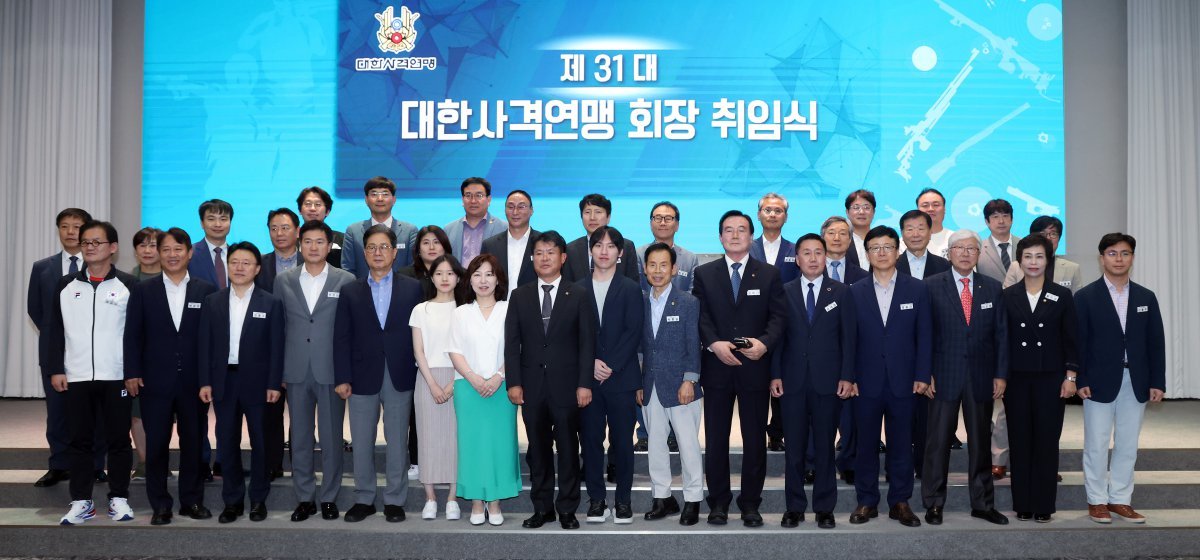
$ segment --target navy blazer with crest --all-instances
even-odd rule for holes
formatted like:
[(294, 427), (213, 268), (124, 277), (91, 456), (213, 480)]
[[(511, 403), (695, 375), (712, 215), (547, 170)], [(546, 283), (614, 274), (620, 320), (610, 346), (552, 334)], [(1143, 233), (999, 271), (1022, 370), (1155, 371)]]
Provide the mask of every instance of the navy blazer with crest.
[[(774, 262), (767, 263), (776, 267), (780, 272), (781, 282), (785, 285), (800, 276), (800, 271), (796, 261), (796, 248), (794, 244), (781, 235), (779, 251)], [(766, 263), (763, 238), (761, 235), (752, 242), (750, 249), (750, 257)]]
[(814, 318), (811, 325), (807, 317), (807, 280), (803, 276), (783, 286), (787, 302), (787, 327), (774, 356), (772, 379), (783, 379), (784, 391), (796, 394), (808, 387), (819, 395), (835, 395), (839, 381), (855, 382), (854, 362), (856, 354), (857, 318), (852, 297), (848, 286), (825, 277), (815, 298)]
[(741, 366), (728, 366), (721, 362), (713, 352), (702, 352), (702, 383), (706, 389), (718, 388), (727, 389), (743, 388), (756, 391), (769, 391), (772, 352), (781, 339), (786, 323), (786, 302), (778, 268), (749, 257), (742, 272), (738, 299), (734, 301), (731, 281), (725, 255), (696, 268), (693, 280), (693, 293), (700, 302), (700, 336), (703, 347), (707, 348), (718, 341), (730, 341), (739, 337), (756, 338), (767, 347), (769, 353), (758, 360), (752, 360), (738, 354)]
[[(641, 351), (643, 355), (643, 402), (647, 402), (655, 391), (663, 408), (679, 406), (678, 391), (685, 379), (699, 381), (701, 365), (699, 329), (700, 303), (694, 296), (675, 287), (672, 282), (656, 334), (653, 327), (653, 319), (648, 292), (643, 294), (644, 324), (642, 331)], [(700, 384), (694, 386), (694, 399), (700, 399), (704, 396)]]
[(333, 343), (334, 375), (335, 384), (349, 383), (353, 394), (374, 395), (382, 389), (385, 366), (395, 391), (402, 392), (414, 390), (417, 369), (409, 321), (413, 308), (424, 300), (420, 281), (392, 272), (391, 298), (384, 325), (380, 326), (368, 276), (342, 285), (338, 300)]
[(877, 399), (887, 398), (884, 388), (889, 388), (893, 398), (911, 398), (914, 381), (930, 382), (932, 357), (932, 317), (928, 294), (922, 282), (896, 271), (894, 289), (886, 325), (881, 316), (874, 286), (874, 276), (870, 275), (850, 286), (857, 318), (855, 374), (860, 394)]
[(232, 373), (228, 369), (230, 322), (229, 302), (232, 287), (209, 294), (203, 303), (199, 331), (199, 383), (201, 387), (211, 386), (213, 401), (238, 397), (225, 391), (227, 376), (239, 376), (238, 388), (241, 398), (250, 403), (266, 403), (266, 390), (281, 390), (284, 346), (284, 313), (281, 301), (270, 293), (254, 287), (244, 318), (238, 353), (238, 370)]
[(1102, 403), (1113, 403), (1119, 393), (1123, 378), (1123, 363), (1127, 357), (1132, 387), (1138, 402), (1147, 402), (1151, 388), (1165, 391), (1165, 337), (1161, 313), (1156, 295), (1150, 290), (1132, 281), (1128, 282), (1128, 299), (1125, 330), (1121, 328), (1120, 321), (1103, 276), (1082, 288), (1074, 295), (1079, 322), (1080, 368), (1077, 386), (1091, 388), (1091, 400)]
[(517, 288), (510, 297), (505, 327), (505, 357), (506, 379), (509, 388), (523, 387), (525, 401), (530, 404), (546, 399), (553, 407), (576, 407), (576, 389), (591, 388), (594, 377), (596, 334), (595, 307), (585, 289), (562, 278), (555, 297), (548, 326), (544, 329), (541, 312), (542, 292), (537, 281)]
[(1078, 321), (1071, 289), (1046, 280), (1038, 297), (1037, 309), (1031, 310), (1024, 280), (1003, 290), (1008, 323), (1010, 356), (1010, 370), (1020, 372), (1049, 372), (1064, 376), (1067, 370), (1079, 372), (1078, 337)]
[(149, 396), (169, 397), (178, 394), (197, 396), (199, 387), (199, 333), (201, 318), (207, 297), (217, 291), (213, 285), (201, 279), (189, 278), (185, 291), (185, 302), (179, 328), (175, 326), (166, 294), (165, 282), (169, 281), (165, 274), (142, 281), (132, 287), (128, 303), (123, 341), (124, 369), (125, 379), (142, 378), (141, 393)]
[(595, 358), (604, 361), (612, 370), (612, 375), (602, 383), (593, 377), (591, 388), (609, 393), (637, 390), (641, 384), (641, 369), (637, 356), (644, 316), (641, 291), (637, 282), (616, 273), (611, 280), (601, 315), (594, 292), (594, 286), (590, 279), (578, 284), (588, 295), (594, 310), (594, 328), (596, 333)]
[(955, 282), (953, 269), (924, 279), (929, 294), (933, 315), (934, 345), (932, 371), (936, 389), (935, 400), (954, 400), (961, 397), (968, 383), (972, 383), (972, 392), (976, 403), (993, 401), (993, 379), (1007, 379), (1009, 368), (1009, 352), (1007, 315), (1000, 282), (976, 271), (972, 276), (973, 283), (971, 321), (967, 325), (960, 297), (961, 283)]

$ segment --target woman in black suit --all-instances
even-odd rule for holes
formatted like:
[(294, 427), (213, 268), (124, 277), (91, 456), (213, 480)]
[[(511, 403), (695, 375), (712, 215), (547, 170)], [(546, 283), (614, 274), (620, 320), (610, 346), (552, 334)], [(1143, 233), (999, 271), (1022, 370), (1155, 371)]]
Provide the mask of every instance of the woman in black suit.
[(1010, 354), (1010, 373), (1004, 398), (1009, 432), (1012, 474), (1011, 479), (1013, 503), (1019, 521), (1049, 522), (1055, 510), (1060, 435), (1064, 416), (1064, 399), (1074, 394), (1078, 363), (1076, 311), (1070, 289), (1049, 281), (1046, 272), (1052, 266), (1053, 244), (1039, 233), (1020, 239), (1015, 251), (1025, 279), (1003, 290), (1008, 319)]

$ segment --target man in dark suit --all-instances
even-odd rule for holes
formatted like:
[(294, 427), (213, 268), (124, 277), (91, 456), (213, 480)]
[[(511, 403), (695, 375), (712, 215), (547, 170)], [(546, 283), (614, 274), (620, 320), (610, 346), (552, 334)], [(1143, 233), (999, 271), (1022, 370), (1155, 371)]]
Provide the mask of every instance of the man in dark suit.
[(641, 291), (636, 281), (615, 274), (624, 240), (619, 230), (603, 225), (591, 235), (594, 268), (592, 278), (578, 284), (589, 296), (596, 320), (592, 328), (597, 334), (594, 371), (590, 386), (593, 398), (590, 404), (581, 411), (581, 443), (585, 478), (590, 502), (586, 518), (588, 522), (604, 522), (607, 517), (605, 472), (606, 461), (604, 443), (607, 434), (611, 434), (608, 460), (614, 465), (616, 484), (614, 522), (620, 524), (632, 523), (631, 493), (634, 461), (632, 440), (629, 436), (633, 432), (637, 406), (635, 394), (641, 383), (641, 370), (638, 358), (638, 350), (644, 318)]
[(957, 427), (960, 407), (967, 430), (968, 446), (968, 475), (972, 516), (997, 524), (1007, 524), (1008, 518), (995, 509), (990, 449), (993, 400), (1003, 397), (1008, 371), (1008, 328), (1000, 282), (974, 271), (982, 244), (975, 231), (964, 229), (952, 233), (948, 241), (952, 271), (928, 277), (925, 282), (933, 312), (934, 352), (928, 421), (923, 472), (922, 499), (927, 510), (926, 519), (931, 524), (941, 524), (946, 495), (951, 439)]
[(518, 287), (534, 282), (537, 277), (533, 269), (532, 255), (533, 244), (529, 241), (540, 234), (530, 227), (530, 219), (533, 213), (531, 196), (523, 190), (513, 190), (506, 199), (505, 210), (508, 227), (505, 231), (488, 238), (483, 243), (483, 253), (491, 254), (497, 257), (510, 281), (508, 296)]
[(341, 268), (350, 272), (360, 279), (367, 278), (370, 269), (368, 259), (364, 259), (363, 254), (365, 232), (373, 226), (382, 224), (390, 229), (396, 236), (394, 247), (398, 250), (392, 266), (394, 271), (412, 265), (416, 242), (417, 229), (413, 224), (393, 217), (392, 213), (396, 200), (395, 193), (396, 187), (394, 182), (385, 177), (377, 176), (368, 180), (363, 187), (365, 202), (370, 210), (370, 219), (350, 223), (345, 232)]
[[(579, 432), (581, 408), (588, 406), (592, 399), (591, 387), (596, 367), (595, 307), (583, 288), (566, 280), (560, 273), (567, 258), (565, 240), (552, 229), (531, 240), (534, 245), (533, 261), (538, 281), (513, 291), (506, 319), (505, 363), (509, 400), (520, 406), (529, 441), (527, 456), (531, 482), (530, 496), (536, 512), (522, 523), (525, 528), (537, 528), (558, 518), (563, 529), (577, 529), (579, 525), (575, 515), (580, 499)], [(557, 454), (559, 496), (554, 500), (555, 476), (554, 449)]]
[(846, 215), (851, 225), (852, 233), (852, 247), (847, 253), (848, 262), (865, 269), (869, 268), (869, 258), (865, 249), (865, 236), (871, 228), (876, 212), (876, 198), (872, 191), (864, 189), (858, 189), (848, 194), (844, 200)]
[(834, 436), (842, 400), (851, 397), (854, 380), (856, 317), (848, 286), (824, 277), (825, 264), (824, 239), (812, 233), (800, 237), (796, 244), (796, 265), (802, 276), (784, 286), (787, 304), (787, 328), (774, 355), (771, 386), (772, 394), (781, 400), (786, 438), (793, 445), (786, 450), (785, 485), (787, 509), (782, 519), (782, 527), (795, 528), (803, 521), (808, 502), (804, 493), (805, 466), (811, 432), (814, 469), (813, 508), (819, 528), (835, 527), (833, 512), (837, 499), (834, 459)]
[[(826, 276), (836, 281), (850, 286), (869, 275), (865, 270), (851, 262), (848, 256), (853, 250), (851, 224), (842, 216), (832, 216), (823, 222), (820, 233), (826, 244)], [(857, 401), (851, 400), (843, 404), (840, 415), (838, 430), (840, 434), (838, 445), (840, 450), (836, 459), (837, 468), (842, 474), (843, 480), (848, 484), (854, 484), (858, 444), (855, 422)], [(870, 438), (877, 442), (879, 451), (883, 449), (883, 444), (876, 438)]]
[(949, 261), (926, 250), (930, 239), (930, 229), (932, 225), (932, 220), (927, 213), (917, 210), (910, 210), (901, 217), (900, 224), (905, 250), (899, 257), (896, 264), (897, 270), (919, 280), (944, 272), (949, 271), (951, 267)]
[[(52, 306), (59, 280), (64, 276), (77, 274), (84, 266), (80, 242), (79, 231), (83, 224), (92, 220), (90, 213), (78, 208), (66, 208), (56, 216), (56, 226), (62, 251), (33, 263), (27, 294), (27, 314), (39, 331), (39, 349), (43, 343), (41, 335), (45, 329), (45, 315)], [(70, 441), (70, 432), (66, 420), (63, 395), (50, 386), (49, 379), (43, 376), (43, 381), (47, 412), (46, 437), (50, 450), (48, 471), (34, 483), (35, 487), (48, 487), (69, 479), (70, 462), (67, 453)], [(103, 431), (98, 424), (97, 429), (94, 467), (98, 477), (103, 474), (105, 451)]]
[(243, 514), (246, 489), (240, 447), (243, 419), (250, 439), (251, 455), (249, 496), (251, 503), (249, 517), (251, 521), (263, 521), (267, 515), (265, 502), (270, 490), (264, 438), (264, 405), (279, 401), (282, 378), (284, 337), (284, 315), (281, 301), (269, 293), (254, 288), (254, 279), (261, 267), (261, 253), (251, 242), (240, 242), (230, 246), (228, 258), (230, 287), (209, 295), (203, 303), (199, 336), (199, 369), (200, 399), (206, 403), (213, 403), (217, 414), (218, 453), (224, 470), (222, 493), (224, 508), (218, 519), (221, 524), (235, 521)]
[[(1161, 402), (1165, 393), (1165, 337), (1159, 302), (1152, 291), (1130, 280), (1136, 246), (1135, 238), (1122, 232), (1103, 235), (1099, 244), (1102, 278), (1079, 290), (1075, 296), (1079, 325), (1081, 365), (1078, 382), (1078, 394), (1084, 401), (1084, 442), (1083, 467), (1090, 519), (1099, 523), (1110, 523), (1112, 514), (1132, 523), (1144, 523), (1146, 518), (1131, 507), (1138, 442), (1146, 402)], [(1112, 443), (1111, 464), (1108, 455), (1110, 434)]]
[[(758, 205), (758, 219), (763, 230), (761, 235), (755, 239), (750, 249), (750, 257), (776, 267), (780, 272), (781, 282), (785, 285), (799, 276), (799, 269), (796, 265), (796, 255), (795, 246), (782, 235), (782, 228), (787, 222), (788, 202), (782, 195), (772, 192), (760, 198)], [(772, 395), (770, 405), (771, 417), (767, 427), (768, 451), (779, 452), (785, 451), (784, 430), (780, 419), (782, 414), (779, 398)]]
[(190, 277), (187, 268), (192, 252), (190, 236), (181, 228), (172, 228), (159, 234), (156, 241), (163, 273), (135, 286), (131, 291), (124, 335), (124, 371), (126, 388), (130, 395), (139, 398), (146, 435), (146, 493), (153, 512), (151, 525), (169, 524), (173, 516), (173, 499), (168, 490), (169, 452), (172, 424), (176, 422), (180, 453), (178, 484), (180, 514), (196, 519), (210, 519), (211, 513), (203, 504), (203, 482), (200, 477), (203, 423), (207, 423), (206, 407), (199, 397), (199, 328), (204, 302), (216, 289), (212, 284)]
[[(302, 190), (297, 199), (297, 205), (302, 221), (325, 221), (333, 205), (333, 200), (327, 191), (318, 186), (311, 186)], [(333, 239), (326, 259), (333, 267), (341, 268), (341, 261), (342, 247), (344, 243), (344, 233), (337, 231), (333, 231)]]
[[(579, 202), (581, 217), (585, 230), (585, 235), (569, 243), (566, 252), (567, 260), (562, 272), (564, 278), (570, 282), (581, 282), (591, 277), (590, 238), (599, 227), (608, 225), (611, 217), (612, 203), (605, 195), (592, 193), (585, 196)], [(622, 251), (625, 256), (619, 259), (617, 265), (618, 274), (632, 279), (636, 282), (640, 281), (639, 269), (634, 255), (636, 251), (634, 243), (626, 238)]]
[[(271, 253), (263, 255), (261, 269), (255, 280), (255, 287), (269, 293), (273, 292), (276, 276), (303, 264), (298, 247), (300, 225), (298, 216), (288, 208), (279, 208), (268, 212), (268, 225), (270, 238), (274, 249)], [(274, 402), (267, 404), (264, 414), (264, 436), (268, 476), (271, 481), (283, 476), (282, 466), (285, 436), (284, 420), (287, 391), (283, 388), (281, 398)]]
[(354, 446), (355, 505), (343, 516), (346, 522), (358, 522), (376, 513), (377, 478), (374, 457), (377, 428), (382, 407), (386, 450), (386, 484), (383, 497), (385, 519), (389, 522), (405, 521), (404, 505), (407, 495), (409, 462), (407, 438), (417, 369), (408, 320), (413, 308), (424, 299), (420, 281), (395, 273), (394, 261), (401, 252), (395, 231), (386, 225), (379, 224), (369, 227), (363, 236), (364, 250), (358, 257), (369, 265), (369, 276), (341, 286), (333, 338), (336, 393), (348, 402), (352, 440), (360, 443)]
[[(193, 245), (193, 256), (189, 262), (188, 269), (191, 276), (214, 285), (218, 290), (227, 288), (229, 284), (227, 262), (229, 246), (227, 240), (231, 227), (234, 211), (230, 203), (220, 199), (212, 199), (202, 203), (198, 210), (204, 235), (203, 239)], [(205, 403), (203, 413), (207, 421), (203, 422), (202, 455), (203, 469), (201, 475), (205, 481), (212, 482), (214, 475), (220, 476), (222, 471), (219, 459), (213, 460), (208, 434), (208, 405)], [(211, 461), (211, 471), (208, 466)]]
[(706, 439), (705, 471), (709, 490), (709, 523), (721, 525), (728, 522), (728, 507), (733, 498), (730, 486), (729, 443), (735, 400), (738, 408), (743, 444), (741, 492), (737, 500), (744, 526), (759, 527), (763, 523), (759, 508), (766, 471), (765, 431), (769, 404), (770, 351), (779, 342), (786, 324), (785, 298), (778, 269), (749, 257), (754, 227), (749, 215), (732, 209), (724, 214), (719, 223), (720, 240), (725, 251), (724, 257), (696, 268), (692, 292), (700, 301), (701, 315), (700, 326), (701, 342), (708, 351), (702, 353), (701, 383), (705, 393), (704, 412)]
[(857, 317), (856, 378), (857, 402), (854, 409), (856, 427), (869, 437), (858, 438), (855, 483), (858, 506), (849, 518), (850, 524), (862, 524), (878, 516), (879, 492), (879, 464), (876, 434), (884, 423), (888, 444), (886, 452), (887, 469), (890, 479), (888, 497), (889, 517), (908, 527), (920, 526), (920, 521), (907, 504), (912, 495), (914, 475), (911, 441), (912, 413), (915, 401), (912, 395), (923, 393), (928, 387), (932, 350), (931, 312), (927, 293), (921, 282), (897, 272), (895, 268), (899, 238), (895, 230), (887, 226), (877, 226), (870, 230), (864, 240), (872, 271), (867, 279), (853, 284), (850, 289)]

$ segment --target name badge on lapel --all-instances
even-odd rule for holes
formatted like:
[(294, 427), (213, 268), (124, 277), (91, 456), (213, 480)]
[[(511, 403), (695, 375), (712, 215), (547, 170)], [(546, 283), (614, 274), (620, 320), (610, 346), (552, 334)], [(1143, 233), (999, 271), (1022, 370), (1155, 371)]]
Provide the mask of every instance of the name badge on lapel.
[(192, 309), (199, 309), (203, 306), (201, 302), (188, 302), (187, 304), (187, 308)]
[(340, 298), (340, 292), (334, 291), (330, 291), (328, 292), (327, 293), (327, 297), (336, 299)]
[(1148, 306), (1138, 306), (1137, 308), (1137, 312), (1140, 313), (1148, 312), (1149, 310)]
[(914, 304), (912, 303), (902, 303), (900, 306), (900, 310), (910, 310), (914, 308)]
[(677, 275), (684, 278), (688, 277), (688, 272), (686, 271), (681, 270), (677, 272)]
[(785, 256), (784, 258), (784, 262), (787, 263), (795, 263), (797, 259), (793, 256)]
[(679, 322), (680, 319), (678, 315), (673, 315), (675, 316), (666, 316), (665, 318), (666, 322), (670, 323), (671, 322)]
[(746, 293), (747, 296), (759, 296), (760, 294), (760, 290), (758, 289), (748, 289)]
[(396, 248), (402, 250), (406, 249), (406, 244), (404, 243), (398, 243)]
[(1045, 299), (1049, 301), (1056, 302), (1059, 300), (1059, 296), (1056, 295), (1051, 293), (1047, 293), (1046, 295), (1045, 293)]
[(980, 309), (983, 310), (991, 309), (993, 307), (993, 303), (991, 302), (981, 303)]
[(823, 309), (827, 312), (829, 312), (838, 307), (838, 306), (837, 302), (832, 302)]
[(252, 317), (254, 318), (258, 318), (265, 319), (268, 315), (264, 312), (252, 312)]
[(1070, 288), (1072, 285), (1072, 281), (1070, 280), (1063, 280), (1058, 282), (1059, 285)]

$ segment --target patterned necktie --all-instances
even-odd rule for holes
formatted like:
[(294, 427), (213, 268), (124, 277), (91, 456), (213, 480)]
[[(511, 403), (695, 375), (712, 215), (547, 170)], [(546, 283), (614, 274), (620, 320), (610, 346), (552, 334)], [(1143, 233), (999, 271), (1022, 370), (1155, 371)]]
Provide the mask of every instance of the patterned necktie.
[(813, 321), (815, 313), (815, 306), (814, 283), (810, 282), (806, 285), (808, 286), (808, 291), (806, 299), (806, 308), (810, 325)]
[(831, 261), (830, 266), (832, 267), (832, 271), (831, 276), (833, 280), (840, 282), (842, 281), (841, 276), (838, 269), (842, 263), (839, 261)]
[(963, 284), (962, 292), (960, 297), (966, 323), (968, 326), (970, 325), (973, 300), (969, 284), (971, 279), (967, 278), (964, 278), (959, 281)]
[(739, 270), (743, 264), (734, 262), (731, 266), (733, 271), (731, 277), (731, 281), (734, 301), (736, 304), (740, 290), (741, 277)]
[(72, 276), (76, 275), (79, 271), (78, 262), (79, 256), (71, 256), (69, 260), (70, 260), (70, 266), (69, 264), (68, 274)]
[(222, 289), (227, 287), (226, 270), (224, 262), (221, 257), (222, 249), (218, 247), (213, 249), (215, 256), (214, 263), (216, 280), (218, 288)]
[(544, 292), (544, 295), (541, 307), (541, 312), (544, 332), (548, 332), (548, 327), (552, 310), (552, 304), (551, 291), (555, 288), (551, 285), (543, 285), (542, 288)]
[(1001, 250), (1001, 254), (1000, 254), (1002, 265), (1005, 271), (1007, 271), (1011, 264), (1011, 258), (1008, 249), (1011, 243), (999, 243), (998, 246)]

